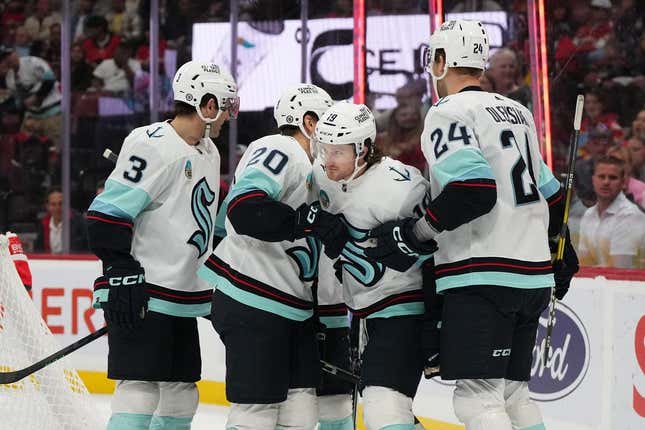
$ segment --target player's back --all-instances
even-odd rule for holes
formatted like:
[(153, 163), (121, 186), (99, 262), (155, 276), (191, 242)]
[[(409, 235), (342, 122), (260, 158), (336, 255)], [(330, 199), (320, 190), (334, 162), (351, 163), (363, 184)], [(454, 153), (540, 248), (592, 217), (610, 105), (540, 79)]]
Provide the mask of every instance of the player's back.
[(494, 179), (498, 199), (490, 212), (451, 231), (445, 231), (436, 237), (440, 248), (435, 255), (438, 290), (469, 285), (498, 285), (523, 288), (539, 288), (553, 285), (548, 244), (548, 206), (546, 200), (559, 185), (541, 159), (536, 131), (531, 113), (519, 103), (497, 94), (474, 90), (467, 90), (442, 99), (430, 109), (426, 118), (422, 141), (423, 150), (429, 162), (432, 198), (436, 198), (447, 184), (475, 178)]

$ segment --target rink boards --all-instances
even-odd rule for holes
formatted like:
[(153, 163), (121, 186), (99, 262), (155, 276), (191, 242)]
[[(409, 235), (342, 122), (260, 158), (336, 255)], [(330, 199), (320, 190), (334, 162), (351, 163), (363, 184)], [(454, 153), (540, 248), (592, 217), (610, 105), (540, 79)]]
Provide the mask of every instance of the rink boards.
[[(534, 357), (530, 387), (534, 398), (539, 404), (545, 417), (545, 423), (550, 430), (615, 429), (628, 430), (645, 428), (645, 273), (633, 271), (612, 271), (592, 269), (584, 271), (575, 279), (571, 290), (556, 313), (557, 322), (553, 338), (552, 365), (545, 369), (536, 358), (540, 355), (547, 318), (541, 320)], [(100, 269), (99, 261), (81, 258), (71, 259), (33, 259), (31, 263), (33, 275), (33, 298), (45, 321), (63, 346), (102, 326), (102, 314), (91, 308), (91, 286)], [(224, 389), (224, 349), (208, 320), (200, 319), (200, 332), (203, 362), (200, 400), (205, 403), (226, 404)], [(433, 429), (445, 430), (461, 428), (452, 411), (452, 385), (448, 382), (422, 380), (415, 402), (415, 414), (430, 420)], [(71, 359), (92, 392), (109, 393), (114, 385), (105, 378), (107, 343), (104, 337), (72, 355)]]

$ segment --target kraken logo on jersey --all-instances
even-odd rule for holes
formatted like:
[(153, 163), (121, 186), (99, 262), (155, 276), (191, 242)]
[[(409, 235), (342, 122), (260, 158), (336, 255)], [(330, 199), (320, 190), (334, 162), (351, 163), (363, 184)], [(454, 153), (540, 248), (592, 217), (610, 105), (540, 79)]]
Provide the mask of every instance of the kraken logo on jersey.
[(372, 287), (382, 278), (385, 272), (385, 267), (380, 263), (376, 262), (365, 255), (365, 249), (359, 244), (365, 241), (365, 237), (367, 230), (358, 229), (350, 225), (343, 216), (344, 221), (348, 226), (352, 238), (345, 246), (341, 254), (340, 262), (344, 272), (349, 274), (366, 287)]
[(312, 237), (306, 237), (307, 246), (298, 246), (286, 249), (286, 253), (295, 261), (299, 269), (299, 278), (304, 282), (310, 282), (316, 277), (321, 245), (319, 241)]
[(212, 217), (208, 209), (213, 203), (215, 199), (215, 194), (208, 185), (205, 176), (197, 182), (192, 191), (191, 209), (198, 228), (191, 236), (187, 242), (196, 247), (199, 254), (198, 258), (203, 256), (208, 249), (208, 244), (213, 232), (213, 222)]

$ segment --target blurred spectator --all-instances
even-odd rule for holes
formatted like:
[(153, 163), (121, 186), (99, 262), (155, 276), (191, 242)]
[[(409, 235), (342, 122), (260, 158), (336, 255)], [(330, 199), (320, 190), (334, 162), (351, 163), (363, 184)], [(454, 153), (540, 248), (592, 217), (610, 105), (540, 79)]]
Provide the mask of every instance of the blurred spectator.
[(44, 134), (50, 137), (56, 145), (60, 145), (61, 127), (61, 94), (59, 84), (49, 64), (41, 58), (30, 56), (20, 58), (14, 50), (0, 50), (0, 76), (4, 75), (7, 88), (15, 99), (16, 106), (25, 108), (25, 118), (34, 118), (39, 124)]
[(135, 75), (141, 71), (141, 64), (136, 60), (132, 58), (132, 48), (126, 43), (121, 43), (114, 52), (114, 58), (106, 59), (101, 62), (93, 72), (94, 79), (92, 85), (96, 89), (118, 94), (132, 92)]
[(603, 127), (599, 127), (592, 130), (589, 134), (589, 138), (585, 147), (586, 151), (586, 158), (577, 161), (575, 169), (576, 175), (574, 176), (575, 184), (579, 198), (588, 206), (594, 201), (595, 196), (593, 191), (592, 180), (594, 166), (595, 162), (604, 156), (612, 144), (611, 132)]
[(60, 79), (60, 74), (61, 66), (60, 68), (61, 54), (61, 26), (58, 22), (51, 25), (49, 39), (46, 44), (42, 57), (48, 62), (58, 79)]
[[(618, 0), (618, 4), (614, 9), (615, 18), (614, 19), (614, 34), (623, 52), (634, 52), (638, 51), (639, 37), (642, 33), (645, 24), (644, 20), (645, 5), (641, 0), (637, 6), (636, 0)], [(645, 69), (641, 67), (641, 71)]]
[[(150, 46), (148, 42), (150, 33), (149, 32), (149, 25), (145, 25), (145, 29), (143, 42), (137, 47), (135, 54), (135, 59), (139, 61), (143, 70), (148, 70), (149, 66), (150, 58)], [(159, 63), (160, 67), (163, 65), (165, 52), (167, 48), (167, 41), (163, 35), (163, 31), (160, 30), (159, 35), (158, 53), (159, 57)]]
[(74, 43), (72, 46), (70, 56), (71, 69), (70, 74), (70, 82), (72, 91), (86, 91), (92, 84), (93, 71), (90, 65), (85, 61), (83, 49), (80, 43)]
[(604, 48), (612, 33), (611, 12), (612, 5), (610, 0), (592, 0), (590, 4), (591, 8), (591, 12), (589, 18), (576, 32), (573, 41), (576, 46), (577, 52), (582, 53), (588, 53), (587, 59), (592, 62), (600, 61), (604, 55)]
[(376, 142), (378, 148), (385, 154), (406, 164), (411, 165), (424, 172), (426, 165), (426, 161), (422, 151), (420, 139), (423, 128), (423, 120), (419, 105), (405, 104), (395, 108), (391, 116), (389, 124), (386, 131), (377, 135)]
[(102, 16), (93, 15), (85, 19), (85, 27), (84, 31), (87, 38), (82, 45), (86, 60), (92, 67), (96, 67), (101, 61), (112, 58), (117, 47), (121, 42), (121, 37), (112, 34), (108, 30), (108, 21)]
[(531, 110), (531, 91), (529, 87), (519, 85), (519, 64), (517, 56), (513, 50), (506, 48), (502, 48), (497, 51), (490, 57), (489, 64), (489, 70), (496, 92), (517, 101)]
[(5, 28), (11, 24), (23, 25), (26, 17), (23, 7), (23, 2), (16, 0), (9, 0), (6, 4), (4, 10), (0, 16), (0, 27)]
[(56, 23), (60, 24), (62, 22), (62, 18), (59, 12), (53, 11), (49, 0), (38, 0), (35, 5), (34, 14), (28, 17), (25, 21), (24, 25), (32, 40), (46, 41), (49, 37), (50, 29), (52, 24)]
[(14, 48), (19, 57), (24, 57), (30, 55), (31, 43), (31, 38), (29, 34), (24, 26), (16, 27), (15, 33)]
[(141, 37), (142, 33), (141, 19), (137, 14), (136, 8), (126, 7), (126, 3), (125, 0), (112, 0), (112, 8), (111, 12), (108, 16), (109, 26), (110, 31), (126, 40), (135, 40)]
[(52, 170), (56, 167), (50, 157), (53, 149), (55, 149), (54, 144), (50, 138), (44, 135), (37, 121), (33, 118), (26, 118), (23, 125), (23, 130), (12, 136), (15, 143), (15, 152), (12, 160), (12, 164), (19, 169), (19, 173), (12, 184), (14, 191), (20, 192), (39, 200), (42, 195), (42, 187), (47, 183), (51, 182), (52, 176), (59, 173)]
[(584, 113), (581, 125), (580, 145), (583, 150), (585, 149), (589, 131), (595, 128), (602, 128), (610, 131), (614, 140), (618, 141), (622, 140), (624, 133), (618, 121), (618, 114), (611, 112), (605, 112), (605, 108), (601, 93), (595, 90), (585, 92), (584, 109)]
[[(62, 191), (58, 188), (53, 188), (48, 192), (45, 204), (47, 213), (40, 221), (38, 228), (38, 234), (36, 244), (36, 251), (54, 254), (59, 254), (63, 252), (62, 231), (62, 210), (63, 196)], [(88, 250), (86, 225), (84, 217), (72, 209), (70, 216), (70, 252), (82, 252)]]
[(597, 203), (586, 211), (582, 219), (580, 227), (580, 239), (577, 249), (581, 265), (586, 265), (606, 267), (631, 268), (638, 267), (638, 257), (645, 235), (645, 214), (633, 203), (628, 200), (622, 192), (624, 181), (624, 163), (620, 160), (610, 157), (605, 157), (598, 160), (594, 169), (593, 180), (594, 190), (597, 196)]
[(79, 0), (77, 12), (72, 16), (72, 24), (73, 40), (78, 41), (84, 39), (84, 28), (86, 19), (94, 13), (95, 0)]
[(645, 180), (645, 109), (642, 109), (635, 117), (632, 126), (629, 137), (625, 144), (629, 150), (632, 160), (632, 174), (638, 179)]
[[(396, 90), (395, 95), (397, 106), (409, 105), (421, 109), (421, 115), (424, 118), (429, 106), (423, 103), (423, 98), (427, 92), (427, 82), (423, 79), (416, 79), (408, 82)], [(390, 123), (394, 109), (390, 109), (382, 112), (376, 112), (375, 117), (378, 131), (386, 131)]]
[(498, 2), (491, 0), (463, 0), (456, 3), (454, 7), (450, 8), (449, 12), (452, 13), (470, 12), (491, 11), (498, 11), (503, 10), (502, 6)]
[(645, 182), (636, 179), (632, 174), (633, 171), (631, 154), (628, 148), (616, 146), (611, 148), (607, 151), (607, 155), (622, 161), (625, 165), (624, 174), (624, 186), (623, 191), (628, 199), (639, 205), (641, 208), (645, 207)]

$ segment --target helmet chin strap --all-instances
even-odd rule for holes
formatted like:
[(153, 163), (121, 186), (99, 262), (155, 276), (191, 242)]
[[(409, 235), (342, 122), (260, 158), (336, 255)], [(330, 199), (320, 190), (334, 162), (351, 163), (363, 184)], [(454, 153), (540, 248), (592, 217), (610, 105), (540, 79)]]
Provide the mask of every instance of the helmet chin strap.
[(445, 78), (446, 75), (448, 71), (448, 67), (447, 63), (444, 63), (444, 68), (443, 72), (440, 76), (436, 76), (433, 71), (432, 67), (429, 67), (429, 72), (432, 78), (433, 85), (433, 89), (438, 99), (441, 98), (438, 91), (438, 81), (444, 78)]
[(201, 120), (205, 122), (206, 125), (203, 138), (207, 138), (211, 136), (210, 135), (211, 124), (218, 120), (223, 111), (218, 109), (218, 112), (215, 118), (207, 118), (203, 115), (199, 106), (195, 107), (197, 113)]

